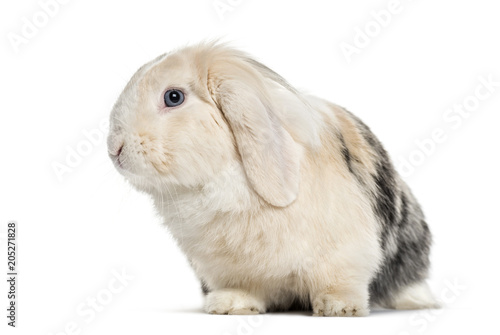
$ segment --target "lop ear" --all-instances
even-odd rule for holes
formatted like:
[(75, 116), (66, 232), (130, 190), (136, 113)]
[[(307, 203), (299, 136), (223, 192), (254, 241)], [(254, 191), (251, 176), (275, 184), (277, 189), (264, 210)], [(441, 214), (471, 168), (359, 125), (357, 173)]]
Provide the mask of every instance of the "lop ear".
[(296, 199), (299, 188), (299, 166), (300, 148), (285, 129), (273, 110), (278, 101), (273, 101), (272, 88), (266, 86), (264, 78), (245, 61), (241, 59), (240, 63), (234, 64), (226, 62), (217, 69), (212, 69), (209, 73), (208, 87), (213, 99), (227, 120), (233, 132), (247, 177), (255, 191), (266, 201), (270, 204), (279, 207), (286, 207)]

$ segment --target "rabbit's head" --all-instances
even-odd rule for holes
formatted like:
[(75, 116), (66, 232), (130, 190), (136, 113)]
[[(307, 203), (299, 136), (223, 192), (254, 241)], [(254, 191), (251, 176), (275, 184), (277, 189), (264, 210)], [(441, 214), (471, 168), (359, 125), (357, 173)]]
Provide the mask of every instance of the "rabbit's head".
[(242, 53), (218, 44), (201, 44), (159, 57), (139, 69), (124, 89), (112, 111), (108, 141), (108, 151), (119, 172), (136, 185), (150, 184), (166, 187), (171, 184), (193, 187), (202, 186), (210, 181), (216, 174), (232, 164), (240, 164), (248, 185), (263, 199), (274, 206), (287, 206), (296, 198), (299, 188), (299, 171), (303, 145), (318, 141), (308, 106), (297, 92), (275, 73)]

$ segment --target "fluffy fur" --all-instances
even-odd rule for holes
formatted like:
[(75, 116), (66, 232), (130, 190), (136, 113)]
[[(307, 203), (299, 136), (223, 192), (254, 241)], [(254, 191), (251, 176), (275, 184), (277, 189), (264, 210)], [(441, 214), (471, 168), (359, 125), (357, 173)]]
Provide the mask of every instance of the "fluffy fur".
[[(366, 125), (343, 108), (318, 98), (300, 93), (273, 71), (239, 51), (216, 43), (205, 43), (163, 55), (140, 68), (127, 85), (113, 109), (108, 144), (110, 155), (120, 173), (138, 189), (151, 194), (156, 207), (201, 281), (206, 297), (205, 309), (208, 313), (225, 314), (263, 313), (270, 310), (311, 309), (317, 316), (363, 316), (369, 314), (369, 303), (391, 308), (435, 308), (436, 303), (425, 283), (429, 265), (430, 233), (419, 205), (404, 182), (400, 179), (381, 144)], [(163, 93), (172, 87), (185, 93), (185, 103), (175, 108), (165, 107)]]

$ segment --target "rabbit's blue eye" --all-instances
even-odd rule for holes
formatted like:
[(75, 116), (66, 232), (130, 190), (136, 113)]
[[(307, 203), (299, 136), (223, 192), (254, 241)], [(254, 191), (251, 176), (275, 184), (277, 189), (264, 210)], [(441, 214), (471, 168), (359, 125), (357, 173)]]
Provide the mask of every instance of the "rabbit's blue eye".
[(184, 101), (184, 93), (179, 90), (172, 89), (165, 92), (164, 97), (164, 101), (166, 106), (169, 107), (175, 107), (181, 105)]

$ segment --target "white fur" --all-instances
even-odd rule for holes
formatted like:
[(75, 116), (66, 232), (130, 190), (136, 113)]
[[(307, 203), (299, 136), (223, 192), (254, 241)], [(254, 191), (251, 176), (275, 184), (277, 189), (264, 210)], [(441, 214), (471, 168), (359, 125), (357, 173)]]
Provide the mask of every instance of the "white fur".
[(211, 314), (255, 314), (264, 313), (266, 309), (263, 299), (252, 296), (249, 292), (236, 289), (222, 289), (220, 290), (209, 293), (206, 299), (205, 306), (205, 310)]
[(404, 310), (423, 309), (439, 308), (440, 306), (431, 292), (426, 282), (420, 282), (404, 288), (403, 290), (396, 295), (392, 302), (391, 308)]

